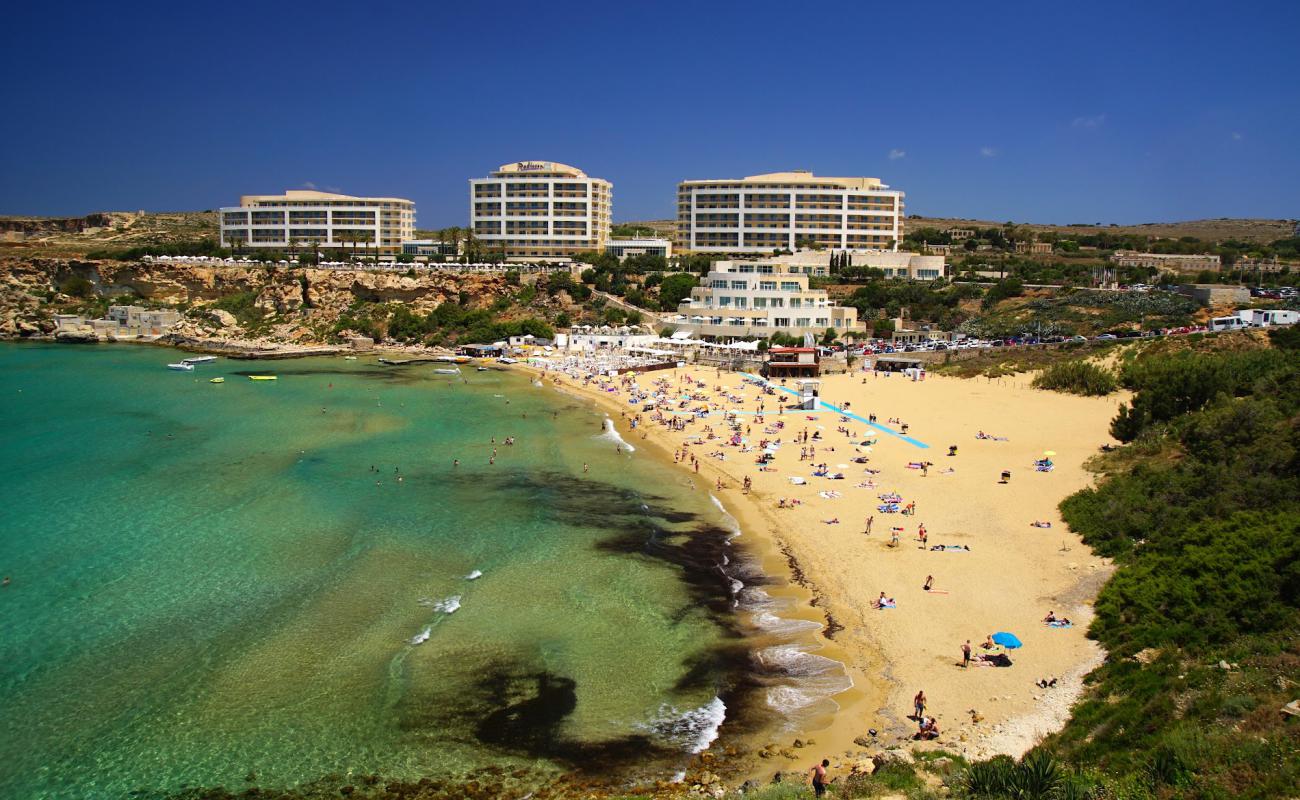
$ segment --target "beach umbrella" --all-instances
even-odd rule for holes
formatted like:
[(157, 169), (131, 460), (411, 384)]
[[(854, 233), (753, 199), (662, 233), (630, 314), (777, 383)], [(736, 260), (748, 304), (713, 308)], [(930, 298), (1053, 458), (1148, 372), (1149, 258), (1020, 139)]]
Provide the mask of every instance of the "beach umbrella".
[(1022, 646), (1021, 641), (1013, 634), (1006, 632), (998, 632), (991, 635), (994, 642), (1010, 649), (1015, 649)]

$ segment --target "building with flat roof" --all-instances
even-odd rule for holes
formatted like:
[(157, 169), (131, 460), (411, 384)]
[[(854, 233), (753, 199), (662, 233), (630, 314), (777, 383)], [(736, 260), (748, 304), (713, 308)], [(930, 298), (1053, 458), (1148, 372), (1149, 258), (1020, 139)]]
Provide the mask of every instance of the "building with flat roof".
[(250, 195), (241, 197), (239, 206), (219, 209), (221, 246), (287, 249), (293, 246), (308, 248), (312, 246), (347, 248), (369, 253), (398, 254), (401, 250), (402, 242), (413, 238), (415, 226), (415, 204), (410, 200), (388, 197), (359, 197), (309, 190), (288, 190), (282, 195)]
[(1175, 272), (1220, 271), (1222, 264), (1220, 256), (1211, 254), (1176, 254), (1144, 253), (1128, 251), (1118, 251), (1111, 256), (1111, 261), (1120, 267), (1143, 267)]
[(900, 278), (914, 280), (933, 280), (948, 277), (948, 269), (944, 255), (926, 255), (905, 251), (858, 250), (841, 251), (819, 250), (801, 250), (794, 253), (771, 257), (765, 261), (803, 267), (818, 267), (819, 271), (812, 274), (829, 275), (832, 257), (847, 257), (849, 266), (879, 269), (885, 278)]
[(580, 253), (603, 250), (610, 233), (612, 206), (612, 185), (609, 181), (590, 177), (576, 167), (549, 161), (522, 161), (503, 165), (486, 178), (470, 179), (470, 225), (477, 239), (491, 252), (503, 252), (508, 259), (541, 259), (572, 256)]
[(675, 317), (663, 320), (679, 330), (688, 330), (699, 336), (724, 337), (767, 337), (777, 332), (795, 336), (811, 333), (819, 336), (829, 327), (841, 334), (864, 334), (865, 326), (858, 321), (856, 308), (837, 305), (830, 300), (826, 290), (809, 288), (809, 277), (829, 275), (828, 265), (786, 263), (777, 258), (753, 261), (719, 261), (714, 263), (710, 272), (679, 306)]
[(661, 238), (639, 237), (637, 238), (614, 238), (608, 239), (605, 245), (605, 251), (617, 257), (621, 261), (629, 256), (640, 255), (657, 255), (668, 259), (672, 254), (672, 245), (671, 240)]
[(458, 255), (458, 245), (450, 242), (436, 239), (404, 240), (401, 245), (403, 254), (418, 257), (454, 256)]
[(878, 179), (865, 177), (819, 177), (808, 171), (791, 171), (750, 176), (742, 179), (686, 180), (678, 185), (677, 208), (678, 246), (694, 252), (745, 254), (769, 253), (781, 249), (794, 250), (809, 243), (837, 249), (863, 248), (895, 250), (903, 236), (903, 192), (890, 189)]

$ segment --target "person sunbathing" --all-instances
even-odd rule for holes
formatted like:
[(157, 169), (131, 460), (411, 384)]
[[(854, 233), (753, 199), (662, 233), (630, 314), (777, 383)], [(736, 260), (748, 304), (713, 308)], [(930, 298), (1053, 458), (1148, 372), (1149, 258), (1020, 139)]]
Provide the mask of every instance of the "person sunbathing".
[(894, 598), (887, 598), (883, 592), (882, 592), (879, 598), (873, 601), (872, 607), (879, 610), (896, 608), (896, 602)]
[(1043, 622), (1048, 623), (1052, 623), (1057, 621), (1058, 619), (1054, 613), (1054, 611), (1050, 611), (1043, 620)]
[(823, 520), (823, 523), (829, 525), (840, 524), (839, 518), (832, 518), (827, 520)]
[(1037, 681), (1034, 683), (1040, 688), (1052, 688), (1056, 686), (1058, 682), (1057, 678), (1053, 677), (1050, 680), (1045, 678)]
[(1036, 520), (1030, 524), (1032, 527), (1041, 528), (1051, 528), (1053, 524), (1049, 521), (1044, 521)]

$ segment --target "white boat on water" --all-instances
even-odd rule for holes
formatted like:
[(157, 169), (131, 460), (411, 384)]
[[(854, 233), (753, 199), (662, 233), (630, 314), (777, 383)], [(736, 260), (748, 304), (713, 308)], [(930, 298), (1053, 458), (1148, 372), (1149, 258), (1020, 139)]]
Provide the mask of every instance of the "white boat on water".
[(460, 370), (457, 368), (436, 368), (432, 371), (436, 374), (451, 375), (455, 375), (460, 374)]
[(188, 364), (196, 364), (212, 362), (218, 359), (216, 356), (208, 355), (203, 356), (199, 356), (182, 359), (181, 363)]
[(166, 365), (168, 369), (180, 371), (193, 371), (194, 367), (192, 364), (182, 362), (178, 363), (170, 363)]
[(476, 371), (481, 372), (488, 371), (488, 368), (483, 366), (478, 366), (477, 368), (476, 366)]

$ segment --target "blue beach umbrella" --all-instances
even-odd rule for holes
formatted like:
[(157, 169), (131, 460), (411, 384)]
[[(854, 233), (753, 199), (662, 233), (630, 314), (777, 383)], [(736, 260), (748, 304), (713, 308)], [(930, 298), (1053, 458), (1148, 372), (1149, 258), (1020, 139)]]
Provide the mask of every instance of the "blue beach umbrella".
[(1014, 649), (1022, 646), (1021, 641), (1013, 634), (1006, 632), (997, 632), (992, 635), (993, 641), (1009, 649)]

